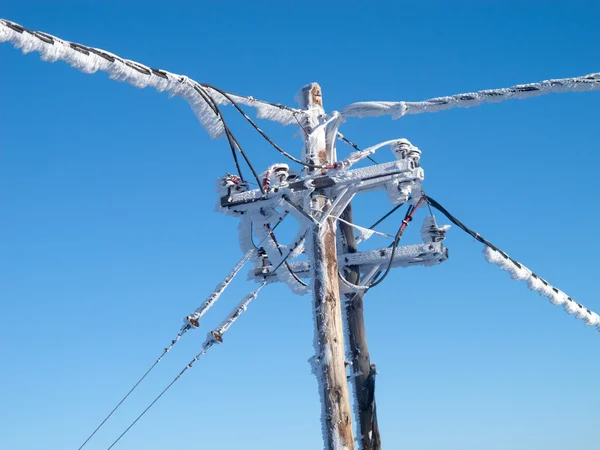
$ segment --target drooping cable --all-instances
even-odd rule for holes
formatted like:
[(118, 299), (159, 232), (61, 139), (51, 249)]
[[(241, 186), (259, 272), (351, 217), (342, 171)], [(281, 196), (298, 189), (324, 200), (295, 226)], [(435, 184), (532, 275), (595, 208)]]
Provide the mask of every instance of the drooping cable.
[(382, 275), (377, 279), (368, 285), (370, 289), (378, 285), (383, 282), (388, 275), (392, 267), (395, 254), (405, 229), (412, 220), (415, 211), (419, 208), (420, 204), (424, 201), (424, 197), (420, 197), (416, 204), (410, 206), (397, 232), (393, 242), (392, 247), (390, 258), (386, 269)]
[(226, 318), (221, 324), (210, 332), (200, 351), (163, 390), (121, 434), (106, 450), (112, 449), (131, 429), (158, 401), (181, 377), (187, 370), (192, 368), (193, 364), (215, 344), (219, 344), (223, 342), (223, 336), (231, 326), (247, 308), (250, 302), (255, 299), (260, 291), (266, 284), (264, 281), (256, 290), (246, 296), (233, 311)]
[(193, 87), (199, 95), (207, 102), (222, 122), (233, 156), (241, 180), (244, 181), (240, 167), (237, 159), (236, 150), (240, 152), (246, 163), (250, 169), (257, 183), (260, 190), (264, 195), (264, 190), (260, 181), (260, 177), (253, 166), (250, 160), (234, 135), (228, 126), (220, 109), (216, 101), (198, 84)]
[[(138, 88), (151, 87), (160, 92), (167, 91), (173, 96), (181, 97), (188, 102), (198, 119), (212, 138), (221, 138), (225, 133), (222, 124), (208, 106), (197, 94), (194, 88), (196, 82), (185, 76), (147, 66), (138, 62), (126, 59), (104, 50), (64, 40), (44, 32), (30, 30), (12, 21), (0, 19), (0, 42), (10, 42), (25, 53), (39, 52), (42, 59), (49, 62), (63, 61), (76, 69), (88, 74), (100, 71), (108, 73), (111, 79), (128, 83)], [(229, 95), (237, 102), (256, 109), (257, 117), (275, 121), (285, 125), (291, 125), (298, 115), (304, 115), (303, 111), (279, 104), (230, 93)], [(217, 103), (225, 104), (224, 99), (218, 98)], [(215, 90), (210, 94), (217, 94)]]
[(450, 213), (441, 205), (437, 201), (426, 195), (426, 200), (436, 209), (446, 216), (450, 221), (484, 245), (484, 254), (488, 262), (495, 264), (499, 266), (510, 273), (513, 279), (521, 280), (527, 282), (530, 289), (549, 299), (551, 303), (558, 305), (562, 305), (567, 313), (572, 314), (583, 321), (589, 326), (597, 326), (600, 332), (600, 316), (574, 300), (566, 294), (552, 285), (519, 262), (515, 260), (477, 233), (470, 229)]
[(251, 125), (263, 138), (281, 154), (285, 157), (303, 166), (313, 169), (325, 169), (327, 166), (307, 163), (293, 156), (284, 150), (271, 139), (244, 111), (234, 99), (226, 92), (214, 86), (207, 84), (202, 84), (202, 86), (212, 89), (218, 92), (226, 98)]

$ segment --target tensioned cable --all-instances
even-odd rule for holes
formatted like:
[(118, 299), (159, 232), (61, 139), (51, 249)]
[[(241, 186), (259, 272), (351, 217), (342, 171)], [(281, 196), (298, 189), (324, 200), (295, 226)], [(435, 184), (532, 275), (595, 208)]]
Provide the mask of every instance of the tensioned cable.
[(498, 265), (503, 269), (509, 272), (514, 279), (522, 280), (527, 282), (530, 289), (536, 291), (541, 295), (548, 298), (554, 304), (563, 305), (566, 312), (573, 315), (582, 320), (589, 326), (597, 326), (600, 332), (600, 316), (574, 300), (539, 276), (522, 264), (515, 260), (477, 233), (470, 229), (450, 213), (441, 205), (437, 201), (426, 195), (426, 200), (436, 209), (446, 216), (450, 221), (484, 245), (484, 254), (488, 262)]
[[(338, 132), (337, 131), (337, 136), (340, 140), (353, 148), (358, 151), (362, 151), (358, 146), (357, 144), (351, 141), (345, 137), (342, 133)], [(371, 161), (376, 164), (378, 164), (379, 163), (370, 156), (366, 157)]]
[[(163, 358), (181, 338), (184, 334), (192, 328), (191, 323), (194, 323), (194, 329), (199, 326), (199, 319), (211, 308), (241, 269), (250, 258), (256, 251), (251, 251), (246, 254), (234, 267), (233, 269), (209, 296), (202, 306), (193, 313), (186, 317), (187, 322), (176, 337), (167, 348), (166, 347), (161, 355), (118, 403), (114, 408), (104, 419), (78, 449), (81, 450), (126, 400)], [(288, 214), (287, 210), (273, 226), (272, 231), (278, 227)], [(260, 246), (268, 236), (264, 237), (259, 244)]]
[(172, 348), (179, 340), (190, 328), (184, 328), (171, 343), (168, 347), (166, 347), (160, 356), (136, 383), (130, 390), (119, 402), (114, 408), (88, 437), (78, 449), (81, 450), (100, 429), (116, 411), (125, 401), (141, 383), (162, 359)]
[(215, 344), (223, 342), (223, 336), (240, 315), (246, 310), (249, 303), (256, 298), (261, 289), (267, 284), (264, 281), (256, 290), (249, 294), (243, 299), (232, 313), (216, 328), (210, 332), (200, 351), (163, 390), (125, 430), (121, 434), (106, 450), (112, 449), (131, 429), (156, 403), (181, 377), (187, 370), (192, 368), (193, 364)]
[(593, 73), (577, 77), (547, 80), (535, 83), (517, 85), (506, 88), (494, 89), (434, 98), (419, 102), (370, 101), (353, 103), (342, 109), (341, 113), (342, 117), (376, 117), (386, 115), (391, 115), (393, 120), (409, 114), (416, 114), (446, 110), (456, 107), (470, 107), (480, 105), (487, 102), (497, 102), (512, 99), (524, 99), (549, 93), (580, 92), (600, 89), (600, 73)]

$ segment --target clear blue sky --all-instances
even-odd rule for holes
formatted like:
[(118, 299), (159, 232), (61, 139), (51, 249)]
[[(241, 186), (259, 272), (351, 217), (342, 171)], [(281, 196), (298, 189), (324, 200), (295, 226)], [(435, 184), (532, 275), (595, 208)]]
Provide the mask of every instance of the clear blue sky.
[[(105, 74), (85, 75), (61, 63), (49, 64), (0, 44), (0, 295), (1, 301), (0, 448), (15, 450), (74, 450), (180, 329), (181, 318), (197, 306), (240, 256), (234, 219), (214, 214), (214, 179), (233, 168), (225, 141), (211, 141), (184, 101), (109, 80)], [(319, 81), (328, 111), (358, 100), (413, 100), (599, 71), (600, 9), (596, 2), (555, 1), (449, 2), (321, 2), (304, 6), (278, 2), (55, 1), (2, 1), (0, 15), (30, 27), (217, 85), (227, 90), (289, 104), (303, 83)], [(372, 358), (379, 366), (376, 397), (385, 449), (438, 450), (589, 450), (598, 448), (600, 335), (483, 260), (481, 245), (453, 227), (446, 242), (452, 258), (438, 268), (397, 270), (366, 299), (366, 322)], [(362, 146), (404, 136), (422, 149), (426, 191), (480, 233), (594, 311), (600, 310), (597, 282), (598, 239), (599, 92), (557, 95), (406, 118), (350, 120), (341, 131)], [(261, 295), (218, 347), (188, 373), (115, 448), (154, 450), (192, 448), (307, 450), (321, 448), (317, 385), (306, 360), (312, 355), (312, 316), (309, 297), (294, 297), (283, 287), (270, 286)], [(87, 447), (103, 450), (194, 355), (206, 334), (252, 286), (241, 277), (206, 317), (203, 330), (189, 334)], [(229, 112), (239, 136), (260, 169), (281, 158)], [(265, 122), (264, 127), (291, 152), (299, 155), (301, 143), (292, 129)], [(387, 209), (382, 199), (356, 204), (358, 222), (365, 226)], [(418, 242), (418, 225), (406, 232), (407, 242)], [(381, 229), (392, 233), (398, 224), (391, 221)]]

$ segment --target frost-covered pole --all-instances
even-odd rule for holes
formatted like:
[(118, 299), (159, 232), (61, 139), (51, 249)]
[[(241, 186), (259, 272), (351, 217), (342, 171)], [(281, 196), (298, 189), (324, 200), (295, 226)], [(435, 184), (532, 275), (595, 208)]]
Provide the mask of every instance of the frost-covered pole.
[[(312, 245), (313, 289), (315, 328), (313, 369), (318, 379), (322, 411), (322, 430), (326, 450), (354, 450), (354, 444), (350, 400), (345, 365), (344, 342), (338, 279), (338, 268), (336, 246), (336, 230), (334, 219), (328, 218), (322, 224), (318, 223), (312, 229)], [(307, 110), (309, 118), (303, 125), (305, 142), (303, 156), (304, 161), (316, 165), (322, 165), (328, 160), (335, 160), (333, 146), (329, 147), (329, 156), (326, 135), (326, 120), (323, 108), (321, 89), (318, 84), (313, 83), (302, 88), (299, 100), (303, 108)], [(328, 208), (329, 200), (327, 190), (316, 191), (312, 195), (310, 201), (311, 214), (318, 222), (324, 208)], [(309, 173), (319, 169), (308, 169)]]
[[(345, 309), (348, 345), (352, 363), (354, 394), (355, 418), (357, 425), (359, 448), (363, 450), (381, 450), (381, 441), (378, 427), (375, 397), (375, 365), (371, 363), (366, 334), (364, 319), (363, 298), (365, 292), (359, 291), (355, 293), (346, 294)], [(354, 234), (354, 230), (349, 224), (353, 222), (352, 205), (348, 204), (341, 217), (345, 222), (339, 221), (340, 230), (343, 240), (345, 253), (355, 253), (357, 249)], [(360, 285), (360, 271), (358, 266), (347, 266), (344, 270), (343, 276), (352, 284)]]

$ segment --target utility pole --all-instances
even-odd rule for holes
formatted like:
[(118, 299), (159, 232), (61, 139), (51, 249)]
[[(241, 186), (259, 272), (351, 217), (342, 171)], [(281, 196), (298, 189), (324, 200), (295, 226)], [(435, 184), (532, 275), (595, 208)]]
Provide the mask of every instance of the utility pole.
[[(316, 355), (313, 359), (313, 369), (318, 379), (322, 410), (321, 415), (323, 437), (327, 450), (354, 450), (351, 407), (346, 373), (343, 328), (338, 280), (338, 266), (336, 244), (336, 228), (334, 219), (330, 217), (320, 221), (322, 209), (331, 206), (327, 191), (323, 189), (314, 191), (309, 201), (311, 213), (316, 220), (312, 227), (311, 238), (313, 258), (312, 264), (313, 278), (313, 303), (315, 322), (315, 336), (314, 343)], [(305, 162), (316, 165), (322, 165), (335, 160), (333, 147), (327, 148), (326, 126), (320, 85), (313, 83), (301, 89), (301, 102), (308, 115), (307, 123), (303, 125), (305, 143), (303, 158)]]
[[(358, 434), (362, 450), (381, 450), (381, 442), (377, 419), (377, 415), (375, 399), (375, 380), (376, 372), (375, 365), (371, 364), (365, 328), (363, 302), (364, 291), (357, 291), (356, 293), (346, 294), (345, 310), (347, 330), (348, 346), (352, 360), (352, 379), (354, 387), (355, 405), (355, 419), (358, 423)], [(342, 250), (346, 253), (355, 253), (357, 250), (353, 227), (347, 224), (353, 223), (352, 205), (348, 204), (341, 217), (344, 220), (339, 222), (345, 248)], [(360, 268), (356, 266), (346, 266), (343, 276), (352, 284), (358, 285), (360, 280)]]

